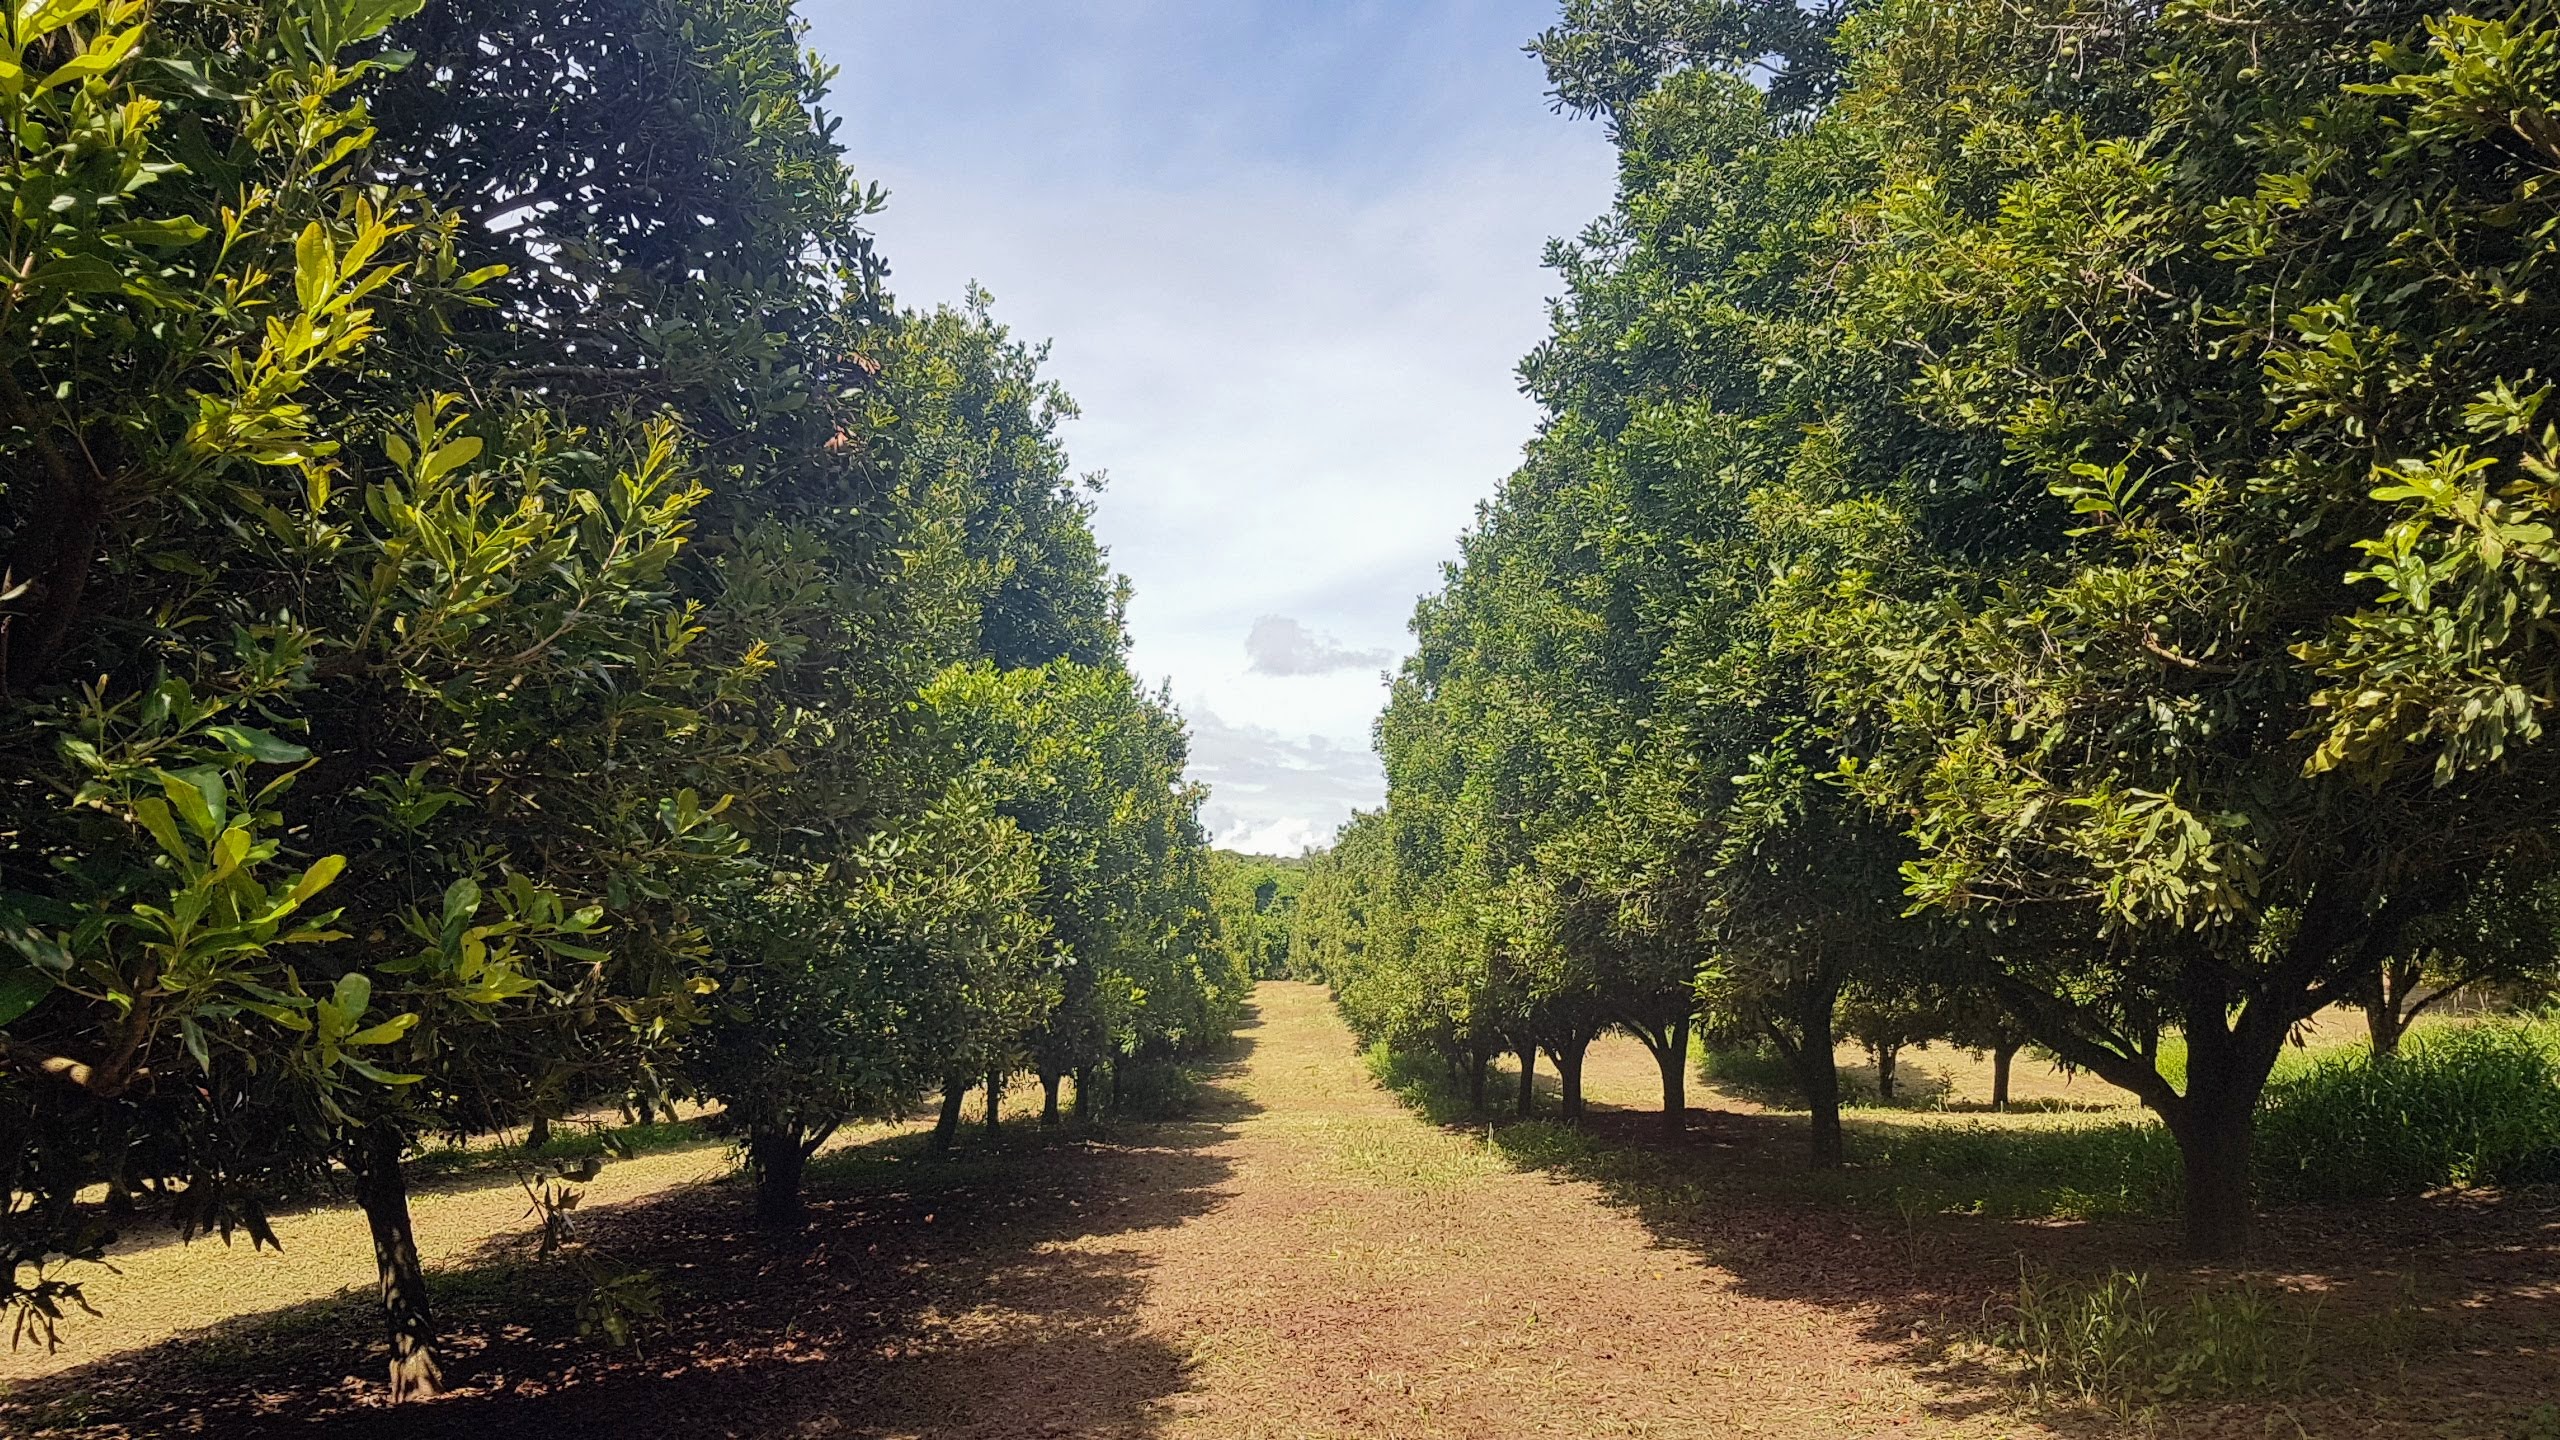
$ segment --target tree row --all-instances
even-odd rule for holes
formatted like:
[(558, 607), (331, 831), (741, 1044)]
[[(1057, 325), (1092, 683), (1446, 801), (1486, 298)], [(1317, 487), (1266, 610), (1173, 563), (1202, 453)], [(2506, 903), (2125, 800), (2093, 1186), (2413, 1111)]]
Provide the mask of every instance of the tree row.
[(1574, 0), (1538, 45), (1562, 107), (1606, 123), (1621, 161), (1614, 209), (1550, 255), (1565, 291), (1522, 379), (1545, 411), (1539, 434), (1413, 622), (1416, 644), (1378, 729), (1390, 800), (1346, 829), (1297, 902), (1297, 953), (1371, 1037), (1439, 1051), (1480, 1079), (1490, 1055), (1550, 1056), (1572, 1112), (1588, 1041), (1621, 1027), (1655, 1050), (1673, 1115), (1695, 1026), (1758, 1040), (1788, 1059), (1813, 1105), (1813, 1163), (1841, 1163), (1834, 1048), (1847, 1014), (1890, 1038), (1905, 1019), (2007, 1054), (2028, 1038), (2157, 1111), (2183, 1157), (2189, 1246), (2217, 1258), (2246, 1243), (2251, 1115), (2287, 1037), (2324, 1006), (2366, 1005), (2381, 1047), (2449, 987), (2551, 970), (2560, 634), (2552, 613), (2560, 471), (2549, 338), (2560, 324), (2560, 13), (2543, 3), (2298, 0), (1883, 0), (1851, 5)]
[(1122, 1068), (1223, 1036), (1249, 983), (1219, 944), (1180, 718), (1125, 667), (1125, 586), (1108, 572), (1056, 431), (1073, 406), (987, 308), (901, 309), (864, 227), (883, 199), (851, 171), (787, 0), (677, 6), (652, 0), (34, 0), (0, 18), (0, 922), (0, 1316), (45, 1337), (142, 1191), (183, 1231), (271, 1241), (268, 1206), (342, 1174), (372, 1225), (396, 1395), (433, 1390), (439, 1366), (403, 1168), (417, 1143), (685, 1099), (716, 1106), (739, 1139), (766, 1220), (792, 1219), (804, 1166), (839, 1125), (942, 1102), (947, 1139), (964, 1093), (1026, 1071), (1090, 1109)]

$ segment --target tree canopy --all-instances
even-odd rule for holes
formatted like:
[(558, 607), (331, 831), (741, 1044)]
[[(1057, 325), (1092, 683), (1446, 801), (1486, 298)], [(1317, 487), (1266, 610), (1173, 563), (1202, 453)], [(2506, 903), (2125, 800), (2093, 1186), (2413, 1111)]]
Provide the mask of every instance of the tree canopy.
[[(2559, 754), (2542, 735), (2552, 689), (2546, 268), (2556, 256), (2549, 119), (2560, 15), (2537, 3), (2428, 14), (2397, 4), (1891, 0), (1830, 8), (1679, 1), (1575, 5), (1539, 45), (1563, 108), (1606, 117), (1621, 154), (1617, 205), (1553, 257), (1566, 292), (1522, 375), (1546, 420), (1414, 623), (1417, 645), (1379, 730), (1391, 797), (1310, 880), (1302, 944), (1365, 1028), (1454, 1048), (1536, 1039), (1570, 1070), (1585, 1027), (1699, 1012), (1803, 1060), (1821, 1164), (1836, 1005), (1925, 989), (1993, 997), (2043, 1044), (2141, 1097), (2179, 1141), (2193, 1248), (2221, 1256), (2246, 1242), (2249, 1120), (2281, 1045), (2305, 1018), (2434, 964), (2447, 980), (2510, 949), (2547, 857)], [(2183, 1075), (2158, 1064), (2162, 1027), (2185, 1036)]]
[(397, 1395), (437, 1386), (436, 1330), (408, 1217), (405, 1156), (421, 1138), (544, 1124), (602, 1100), (688, 1096), (721, 1104), (776, 1224), (794, 1217), (801, 1163), (844, 1121), (907, 1112), (955, 1077), (1075, 1069), (1214, 1042), (1240, 1011), (1243, 984), (1216, 938), (1180, 716), (1126, 672), (1123, 582), (1108, 571), (1057, 428), (1075, 409), (975, 291), (956, 306), (902, 308), (866, 227), (883, 198), (852, 170), (787, 0), (687, 7), (650, 0), (298, 0), (274, 5), (48, 0), (0, 16), (7, 294), (0, 301), (0, 748), (9, 757), (0, 798), (0, 1312), (45, 1334), (117, 1223), (82, 1191), (166, 1187), (180, 1226), (267, 1241), (272, 1197), (343, 1166), (372, 1225)]

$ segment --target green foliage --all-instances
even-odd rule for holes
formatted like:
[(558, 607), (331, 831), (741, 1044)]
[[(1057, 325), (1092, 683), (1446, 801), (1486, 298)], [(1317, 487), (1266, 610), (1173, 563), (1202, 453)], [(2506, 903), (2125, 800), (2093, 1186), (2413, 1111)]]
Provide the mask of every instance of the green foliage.
[(1297, 899), (1308, 881), (1308, 866), (1302, 861), (1238, 854), (1220, 849), (1211, 853), (1211, 875), (1215, 907), (1221, 938), (1234, 967), (1256, 979), (1293, 979), (1294, 922)]
[[(2541, 879), (2560, 764), (2540, 730), (2552, 703), (2547, 340), (2560, 196), (2549, 184), (2560, 13), (2539, 3), (2442, 15), (2284, 0), (2128, 6), (2094, 0), (1901, 0), (1832, 9), (1709, 0), (1577, 0), (1537, 46), (1565, 108), (1607, 117), (1621, 157), (1617, 204), (1553, 258), (1564, 284), (1552, 335), (1522, 366), (1546, 423), (1415, 620), (1416, 649), (1378, 732), (1390, 784), (1359, 977), (1336, 980), (1362, 1032), (1460, 1053), (1489, 1030), (1572, 1036), (1595, 1015), (1636, 1028), (1691, 986), (1718, 1041), (1765, 1041), (1790, 1059), (1816, 1114), (1816, 1163), (1827, 1163), (1838, 1002), (1880, 1051), (1919, 1033), (1896, 1020), (1988, 994), (2060, 1059), (2139, 1095), (2182, 1145), (2198, 1253), (2230, 1255), (2246, 1235), (2249, 1116), (2294, 1027), (2323, 1006), (2368, 995), (2398, 1015), (2423, 977), (2488, 973), (2532, 949), (2502, 917)], [(2183, 1074), (2161, 1068), (2163, 1030), (2183, 1033)]]
[(2335, 1054), (2270, 1086), (2258, 1123), (2257, 1175), (2262, 1195), (2274, 1200), (2343, 1202), (2420, 1192), (2438, 1187), (2529, 1183), (2560, 1178), (2560, 1034), (2548, 1020), (2534, 1027), (2483, 1023), (2421, 1030), (2396, 1057), (2378, 1059), (2363, 1053)]
[(1987, 1338), (2011, 1357), (2029, 1393), (2041, 1403), (2094, 1406), (2123, 1416), (2158, 1401), (2257, 1397), (2284, 1393), (2300, 1386), (2332, 1337), (2323, 1334), (2317, 1305), (2252, 1282), (2163, 1296), (2149, 1274), (2117, 1271), (2088, 1283), (2023, 1272), (2015, 1297), (1996, 1309)]
[[(1073, 407), (975, 295), (964, 309), (900, 313), (864, 226), (881, 201), (846, 163), (788, 0), (288, 0), (266, 5), (45, 0), (0, 15), (0, 460), (0, 1050), (0, 1307), (43, 1339), (112, 1235), (85, 1189), (167, 1181), (180, 1227), (270, 1241), (264, 1205), (348, 1164), (379, 1235), (406, 1232), (406, 1148), (688, 1087), (805, 1150), (850, 1117), (901, 1111), (945, 1076), (1013, 1065), (1078, 1014), (1078, 1058), (1207, 1045), (1240, 1014), (1246, 981), (1217, 944), (1177, 717), (1125, 674), (1122, 584), (1109, 574), (1055, 430)], [(1040, 690), (1035, 743), (995, 756), (930, 687), (984, 669), (992, 693)], [(434, 1383), (423, 1275), (395, 1242), (382, 1250), (396, 1389)], [(599, 1270), (589, 1327), (619, 1344), (655, 1303), (645, 1283)]]

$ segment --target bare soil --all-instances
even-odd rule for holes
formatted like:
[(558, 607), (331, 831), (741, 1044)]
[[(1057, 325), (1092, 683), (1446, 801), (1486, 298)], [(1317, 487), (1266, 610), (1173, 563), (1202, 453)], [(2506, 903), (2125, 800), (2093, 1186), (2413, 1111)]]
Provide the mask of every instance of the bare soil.
[[(1877, 1214), (1760, 1195), (1749, 1178), (1796, 1165), (1801, 1120), (1734, 1109), (1692, 1110), (1677, 1141), (1662, 1136), (1652, 1062), (1633, 1044), (1604, 1045), (1585, 1079), (1601, 1109), (1552, 1161), (1470, 1124), (1431, 1125), (1373, 1082), (1319, 988), (1266, 984), (1256, 1018), (1187, 1121), (1051, 1136), (1022, 1123), (949, 1159), (927, 1158), (914, 1134), (875, 1133), (813, 1170), (809, 1225), (780, 1239), (752, 1229), (740, 1186), (706, 1179), (719, 1157), (694, 1151), (609, 1167), (581, 1213), (586, 1255), (655, 1273), (666, 1313), (629, 1352), (578, 1335), (575, 1260), (540, 1259), (493, 1198), (437, 1245), (454, 1392), (429, 1404), (387, 1407), (362, 1293), (329, 1291), (324, 1276), (208, 1288), (171, 1269), (102, 1299), (116, 1328), (75, 1332), (76, 1353), (7, 1371), (0, 1434), (156, 1435), (1075, 1437), (1952, 1436), (2506, 1436), (2525, 1401), (2559, 1396), (2560, 1218), (2549, 1203), (2465, 1198), (2349, 1217), (2279, 1217), (2274, 1248), (2292, 1282), (2335, 1291), (2342, 1305), (2414, 1305), (2444, 1332), (2415, 1369), (2274, 1408), (2183, 1410), (2133, 1421), (2082, 1412), (2033, 1413), (1979, 1356), (1944, 1343), (2028, 1264), (2160, 1264), (2168, 1238), (2156, 1225), (2054, 1226)], [(334, 1253), (338, 1286), (361, 1280), (367, 1255), (322, 1211), (287, 1243)], [(171, 1312), (183, 1302), (218, 1324), (177, 1334)], [(241, 1257), (196, 1254), (197, 1270)]]

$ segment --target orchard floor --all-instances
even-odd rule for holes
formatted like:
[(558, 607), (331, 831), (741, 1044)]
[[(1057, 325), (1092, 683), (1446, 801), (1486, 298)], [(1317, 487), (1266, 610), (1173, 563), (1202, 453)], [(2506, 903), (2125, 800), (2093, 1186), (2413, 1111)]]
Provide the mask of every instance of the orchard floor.
[[(2270, 1240), (2287, 1283), (2335, 1290), (2345, 1311), (2379, 1288), (2433, 1334), (2367, 1386), (2247, 1406), (2181, 1409), (2135, 1421), (2075, 1411), (2029, 1412), (1968, 1347), (1944, 1344), (2028, 1265), (2164, 1264), (2168, 1237), (2157, 1226), (2027, 1224), (1814, 1203), (1749, 1183), (1795, 1165), (1802, 1120), (1737, 1108), (1693, 1111), (1678, 1142), (1658, 1138), (1651, 1063), (1629, 1044), (1603, 1047), (1587, 1080), (1600, 1107), (1577, 1142), (1553, 1151), (1422, 1118), (1374, 1083), (1319, 988), (1275, 983), (1189, 1119), (1063, 1139), (1029, 1130), (930, 1160), (911, 1133), (876, 1133), (820, 1162), (806, 1232), (779, 1243), (748, 1228), (738, 1186), (707, 1182), (716, 1151), (609, 1166), (582, 1213), (583, 1254), (657, 1274), (666, 1308), (634, 1354), (577, 1335), (575, 1262), (533, 1257), (520, 1212), (475, 1189), (482, 1240), (436, 1230), (453, 1393), (428, 1405), (385, 1407), (361, 1294), (334, 1294), (320, 1276), (194, 1292), (220, 1324), (173, 1334), (165, 1281), (98, 1297), (147, 1318), (73, 1334), (75, 1353), (1, 1369), (0, 1434), (441, 1436), (1186, 1437), (1510, 1437), (2509, 1436), (2533, 1400), (2560, 1400), (2559, 1216), (2546, 1201), (2435, 1203), (2352, 1217), (2279, 1217)], [(341, 1250), (339, 1271), (366, 1263), (350, 1237), (315, 1229), (286, 1239)], [(236, 1257), (193, 1256), (210, 1273)]]

